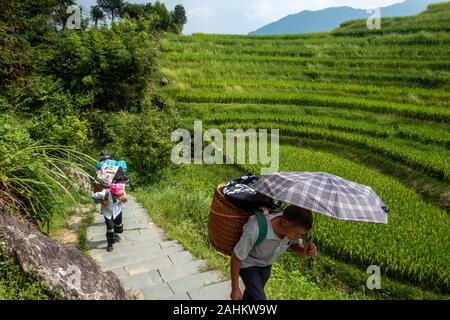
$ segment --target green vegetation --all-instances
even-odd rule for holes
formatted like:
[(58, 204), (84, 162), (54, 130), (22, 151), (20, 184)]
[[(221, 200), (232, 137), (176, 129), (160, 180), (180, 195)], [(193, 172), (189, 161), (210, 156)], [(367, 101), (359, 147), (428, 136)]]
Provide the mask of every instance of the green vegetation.
[[(209, 243), (206, 225), (214, 188), (218, 183), (232, 179), (242, 174), (241, 170), (232, 166), (185, 165), (166, 169), (160, 180), (150, 186), (138, 189), (135, 193), (138, 199), (151, 214), (153, 221), (164, 228), (170, 238), (180, 240), (197, 258), (208, 260), (208, 267), (221, 270), (225, 275), (229, 275), (229, 258), (217, 252)], [(382, 276), (382, 290), (369, 291), (365, 285), (367, 280), (366, 265), (359, 267), (334, 260), (331, 252), (321, 249), (326, 248), (326, 244), (319, 240), (319, 257), (312, 268), (308, 267), (308, 259), (300, 259), (292, 254), (287, 254), (274, 264), (272, 276), (267, 286), (268, 299), (448, 299), (449, 295), (441, 294), (406, 283), (394, 280), (390, 277)], [(322, 230), (327, 230), (330, 223), (341, 228), (338, 222), (334, 223), (323, 218), (317, 222), (319, 229), (317, 233), (322, 240)], [(320, 156), (330, 158), (335, 156), (325, 153), (317, 154), (312, 151), (308, 152), (316, 157), (309, 160), (310, 164)], [(362, 229), (353, 233), (358, 233), (360, 238), (367, 237)], [(379, 175), (382, 183), (392, 179)], [(406, 192), (412, 193), (396, 182)], [(347, 163), (342, 163), (342, 169), (346, 168)], [(357, 238), (347, 238), (349, 242)], [(366, 247), (361, 243), (361, 251)], [(329, 234), (323, 236), (330, 240)], [(383, 225), (378, 229), (386, 229)], [(348, 222), (347, 229), (352, 225)], [(366, 243), (371, 241), (366, 239)], [(336, 244), (336, 248), (341, 247)]]
[(96, 212), (96, 208), (95, 211), (90, 213), (85, 216), (81, 222), (81, 226), (77, 232), (77, 238), (78, 242), (77, 244), (77, 248), (83, 252), (87, 252), (88, 248), (86, 244), (87, 238), (87, 230), (88, 228), (94, 220), (94, 215)]
[(53, 299), (54, 297), (48, 295), (43, 286), (38, 283), (30, 276), (21, 272), (18, 265), (8, 258), (7, 258), (0, 254), (0, 300), (44, 300)]
[[(401, 278), (420, 284), (439, 287), (443, 289), (448, 288), (449, 282), (449, 258), (446, 254), (450, 240), (450, 233), (448, 221), (448, 214), (432, 205), (426, 203), (416, 195), (394, 179), (379, 174), (365, 167), (336, 156), (330, 156), (324, 153), (291, 146), (282, 146), (280, 150), (281, 171), (294, 171), (300, 161), (304, 171), (329, 171), (353, 181), (372, 186), (390, 206), (389, 222), (388, 226), (338, 221), (317, 215), (316, 240), (324, 250), (343, 260), (364, 266), (375, 264), (379, 265), (384, 272), (392, 277)], [(245, 166), (247, 170), (257, 172), (257, 167)]]
[(383, 35), (393, 33), (399, 34), (414, 33), (419, 31), (446, 32), (450, 31), (450, 26), (448, 23), (448, 10), (450, 9), (450, 5), (447, 1), (442, 3), (434, 4), (429, 5), (428, 10), (414, 17), (399, 17), (382, 19), (383, 28), (380, 30), (369, 30), (366, 26), (366, 21), (358, 20), (345, 22), (336, 30), (332, 33), (338, 36), (364, 36), (373, 33)]
[(25, 218), (49, 231), (50, 225), (55, 216), (64, 214), (67, 205), (65, 201), (69, 199), (76, 203), (75, 196), (79, 188), (74, 180), (66, 171), (71, 168), (84, 172), (90, 166), (94, 165), (95, 161), (89, 157), (69, 147), (47, 145), (31, 140), (25, 126), (18, 123), (12, 116), (0, 116), (0, 182), (0, 209), (4, 212), (12, 213), (19, 212)]
[[(308, 287), (309, 280), (327, 279), (326, 270), (336, 270), (338, 265), (347, 270), (357, 268), (360, 272), (373, 263), (379, 266), (395, 289), (384, 291), (380, 295), (364, 293), (360, 298), (430, 298), (434, 295), (404, 294), (410, 288), (420, 288), (448, 296), (450, 292), (449, 201), (450, 180), (449, 121), (450, 58), (449, 41), (450, 2), (430, 6), (426, 12), (414, 17), (391, 18), (383, 19), (381, 30), (368, 30), (364, 21), (349, 21), (331, 33), (273, 36), (244, 36), (195, 34), (191, 36), (167, 36), (161, 42), (160, 73), (175, 82), (161, 91), (178, 105), (186, 128), (191, 128), (195, 119), (203, 120), (203, 128), (236, 129), (280, 129), (280, 171), (325, 171), (371, 186), (390, 206), (389, 222), (387, 226), (341, 222), (317, 215), (316, 238), (324, 258), (319, 260), (319, 276), (312, 270), (293, 268), (291, 258), (281, 260), (276, 269), (276, 277), (285, 288), (291, 282)], [(205, 190), (197, 181), (204, 173), (199, 169), (191, 169), (195, 184), (185, 181), (194, 191), (204, 195)], [(211, 193), (215, 184), (228, 178), (229, 169), (217, 167), (217, 176), (208, 186)], [(306, 296), (294, 290), (279, 296), (271, 286), (269, 290), (273, 298), (297, 298)], [(206, 229), (207, 204), (196, 197), (189, 206), (204, 205), (202, 220)], [(244, 171), (260, 172), (258, 166), (243, 165), (235, 176)], [(168, 210), (170, 218), (177, 219), (174, 207), (152, 208), (157, 211)], [(356, 277), (340, 278), (345, 284), (330, 281), (337, 287), (349, 285)], [(358, 290), (345, 293), (364, 291), (361, 275)], [(402, 289), (396, 286), (397, 281), (402, 281)], [(186, 206), (179, 206), (182, 213)], [(193, 243), (185, 237), (185, 243)], [(330, 292), (321, 297), (330, 297)]]
[[(156, 48), (160, 33), (180, 33), (186, 20), (180, 5), (176, 12), (170, 12), (161, 2), (131, 7), (121, 0), (101, 0), (91, 12), (94, 21), (83, 19), (79, 30), (70, 30), (65, 26), (67, 18), (66, 8), (76, 2), (72, 0), (24, 1), (13, 0), (0, 2), (0, 146), (0, 211), (15, 214), (38, 226), (46, 233), (58, 228), (66, 216), (68, 204), (77, 205), (79, 191), (73, 173), (92, 173), (99, 150), (107, 149), (117, 157), (122, 157), (129, 161), (131, 171), (141, 178), (136, 183), (145, 182), (158, 173), (171, 158), (166, 156), (170, 134), (177, 125), (177, 114), (172, 106), (156, 94), (154, 89)], [(23, 280), (11, 260), (5, 263), (5, 280), (0, 281), (0, 297), (23, 298), (43, 297), (38, 289), (28, 289), (27, 280)], [(79, 246), (83, 250), (86, 227), (90, 219), (86, 216), (79, 234)], [(98, 25), (104, 16), (109, 16), (113, 23)], [(131, 18), (132, 9), (144, 10)], [(18, 280), (17, 284), (10, 284), (16, 276)]]

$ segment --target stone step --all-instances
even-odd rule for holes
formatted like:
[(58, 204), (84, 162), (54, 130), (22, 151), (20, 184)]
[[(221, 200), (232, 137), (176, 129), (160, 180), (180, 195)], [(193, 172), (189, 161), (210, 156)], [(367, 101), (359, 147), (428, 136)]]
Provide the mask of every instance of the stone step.
[[(97, 213), (94, 218), (94, 222), (88, 228), (86, 245), (90, 248), (90, 254), (99, 264), (103, 270), (113, 272), (121, 281), (125, 289), (137, 299), (164, 299), (187, 300), (200, 297), (224, 299), (229, 299), (230, 283), (223, 284), (222, 276), (216, 271), (202, 271), (206, 266), (206, 261), (197, 259), (176, 240), (169, 240), (166, 236), (164, 230), (154, 224), (144, 208), (136, 202), (134, 197), (130, 196), (128, 202), (123, 205), (123, 217), (124, 231), (121, 235), (122, 241), (115, 244), (112, 252), (106, 252), (106, 229), (103, 215)], [(98, 213), (101, 207), (97, 205)]]
[[(133, 253), (133, 251), (143, 250), (150, 251), (158, 249), (162, 249), (158, 241), (150, 240), (146, 241), (140, 242), (131, 241), (126, 242), (128, 243), (120, 243), (120, 245), (118, 249), (117, 247), (117, 251), (121, 253), (121, 256), (125, 256), (125, 255)], [(111, 254), (102, 249), (91, 249), (91, 253), (94, 255), (99, 256), (110, 256)], [(115, 249), (112, 253), (116, 252), (116, 250)]]
[(120, 279), (124, 278), (128, 276), (126, 273), (125, 269), (122, 267), (118, 267), (108, 270), (112, 272)]
[(174, 240), (166, 240), (168, 241), (164, 241), (160, 243), (160, 245), (162, 248), (176, 246), (180, 246), (182, 245), (178, 242), (180, 241)]
[(231, 281), (225, 281), (218, 283), (212, 284), (198, 288), (188, 291), (188, 294), (192, 300), (230, 300), (231, 286)]
[(167, 282), (174, 293), (175, 294), (181, 294), (200, 287), (217, 282), (223, 281), (217, 271), (210, 271), (191, 275), (178, 279)]
[(178, 249), (176, 250), (181, 251), (185, 250), (183, 246), (180, 245), (178, 246), (165, 247), (163, 248), (160, 244), (165, 241), (160, 242), (156, 241), (148, 241), (144, 242), (134, 242), (132, 247), (128, 249), (133, 250), (148, 250), (149, 248), (153, 248), (154, 250), (159, 249), (161, 250), (170, 248), (172, 250)]
[(172, 249), (168, 248), (163, 250), (157, 250), (139, 253), (134, 254), (121, 257), (116, 257), (109, 259), (105, 255), (101, 261), (101, 265), (106, 269), (110, 269), (122, 266), (125, 267), (125, 266), (139, 263), (154, 259), (160, 257), (168, 256), (178, 249)]
[(155, 269), (154, 271), (130, 276), (126, 276), (120, 279), (122, 282), (125, 289), (126, 290), (134, 289), (134, 290), (149, 286), (161, 285), (163, 282), (159, 274)]
[(131, 216), (132, 215), (145, 215), (147, 216), (146, 210), (141, 206), (131, 205), (123, 205), (123, 212), (127, 212), (125, 213)]
[(143, 292), (145, 300), (155, 300), (160, 299), (162, 300), (167, 298), (167, 299), (172, 297), (175, 295), (167, 283), (164, 283), (159, 285), (142, 287), (141, 290)]
[[(104, 235), (102, 240), (101, 236), (95, 240), (87, 240), (86, 243), (86, 247), (91, 250), (96, 250), (96, 252), (100, 252), (101, 250), (105, 250), (107, 246), (106, 235)], [(132, 244), (131, 240), (124, 239), (119, 243), (114, 244), (114, 248), (116, 249), (121, 247), (125, 247), (128, 245)]]
[[(117, 257), (123, 257), (128, 255), (139, 254), (143, 252), (148, 252), (160, 250), (163, 250), (160, 245), (159, 241), (149, 240), (138, 242), (129, 241), (126, 243), (122, 243), (122, 242), (118, 245), (114, 245), (114, 249), (112, 252), (108, 252), (105, 250), (106, 246), (106, 242), (99, 248), (90, 250), (92, 257), (98, 261), (104, 260), (106, 262)], [(166, 248), (170, 248), (171, 253), (184, 250), (183, 246), (172, 246)]]
[(164, 282), (167, 282), (186, 277), (186, 276), (198, 273), (200, 273), (202, 268), (206, 267), (206, 262), (203, 260), (197, 260), (179, 265), (175, 265), (165, 268), (159, 269), (160, 276), (161, 276)]
[[(179, 252), (173, 253), (169, 255), (169, 257), (173, 264), (176, 265), (184, 264), (188, 262), (192, 261), (196, 259), (189, 251), (181, 251)], [(175, 247), (167, 247), (170, 248), (177, 248)]]
[[(124, 266), (124, 268), (127, 274), (131, 276), (134, 275), (156, 271), (159, 269), (164, 269), (173, 266), (173, 265), (171, 261), (168, 256), (163, 256), (152, 259), (144, 261), (142, 262), (131, 264)], [(159, 274), (158, 272), (158, 276), (161, 278)]]
[[(151, 240), (159, 242), (157, 243), (167, 240), (167, 237), (163, 234), (157, 233), (150, 230), (144, 230), (140, 231), (128, 231), (119, 235), (123, 240), (119, 243), (114, 243), (118, 246), (134, 242), (149, 241)], [(97, 248), (103, 241), (106, 245), (106, 229), (105, 232), (100, 234), (92, 235), (88, 235), (87, 238), (86, 245), (90, 248)]]
[(184, 294), (174, 295), (173, 296), (163, 299), (157, 299), (160, 300), (191, 300), (191, 299), (187, 293), (182, 293)]
[(107, 252), (106, 249), (106, 241), (103, 248), (99, 248), (91, 249), (90, 252), (91, 257), (95, 260), (96, 260), (100, 265), (103, 258), (103, 257), (107, 257), (107, 259), (112, 259), (116, 258), (123, 257), (123, 255), (120, 249), (116, 247), (114, 249), (112, 252)]
[(128, 223), (125, 221), (124, 220), (123, 225), (124, 229), (122, 230), (125, 232), (131, 231), (142, 230), (150, 229), (151, 227), (148, 223), (142, 222), (144, 223), (138, 222)]
[(125, 240), (138, 241), (149, 240), (151, 239), (158, 240), (161, 242), (165, 240), (167, 240), (167, 238), (165, 235), (161, 234), (149, 229), (145, 229), (147, 230), (131, 231), (126, 232), (128, 233), (123, 234), (123, 238), (127, 239)]

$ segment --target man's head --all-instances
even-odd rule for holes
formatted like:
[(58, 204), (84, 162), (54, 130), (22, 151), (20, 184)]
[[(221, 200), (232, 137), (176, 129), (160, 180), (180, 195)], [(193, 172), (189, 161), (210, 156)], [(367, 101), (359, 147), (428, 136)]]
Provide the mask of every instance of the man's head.
[(302, 208), (296, 206), (290, 205), (283, 211), (283, 214), (281, 224), (284, 233), (286, 237), (290, 240), (296, 240), (300, 238), (313, 228), (313, 220), (312, 211)]

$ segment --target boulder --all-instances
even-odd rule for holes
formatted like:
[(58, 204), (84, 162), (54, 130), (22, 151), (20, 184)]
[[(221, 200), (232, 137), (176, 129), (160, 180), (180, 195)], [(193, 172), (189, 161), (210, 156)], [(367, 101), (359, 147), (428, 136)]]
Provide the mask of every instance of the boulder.
[(35, 226), (27, 223), (16, 217), (0, 211), (0, 248), (4, 254), (17, 262), (23, 271), (31, 274), (33, 278), (42, 283), (49, 292), (57, 292), (59, 298), (75, 300), (123, 300), (127, 299), (126, 293), (120, 281), (114, 273), (102, 271), (93, 259), (84, 254), (72, 245), (61, 245), (56, 241), (44, 234)]
[(70, 176), (74, 177), (75, 181), (80, 188), (84, 191), (88, 192), (92, 191), (91, 180), (88, 174), (80, 169), (72, 167), (67, 166), (63, 168), (64, 172)]

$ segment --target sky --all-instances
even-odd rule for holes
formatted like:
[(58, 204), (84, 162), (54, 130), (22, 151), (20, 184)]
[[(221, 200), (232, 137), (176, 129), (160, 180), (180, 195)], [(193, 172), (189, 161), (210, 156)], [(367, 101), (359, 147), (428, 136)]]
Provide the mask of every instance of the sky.
[[(178, 3), (185, 7), (187, 13), (188, 21), (184, 28), (183, 34), (190, 34), (199, 32), (206, 33), (235, 34), (247, 34), (267, 24), (278, 20), (290, 14), (294, 14), (304, 10), (318, 10), (330, 7), (345, 6), (364, 9), (381, 7), (405, 1), (403, 0), (166, 0), (159, 1), (165, 3), (168, 9), (172, 10)], [(76, 0), (76, 2), (84, 8), (89, 8), (97, 2), (94, 0)], [(138, 3), (155, 2), (155, 0), (126, 0), (129, 2)]]

